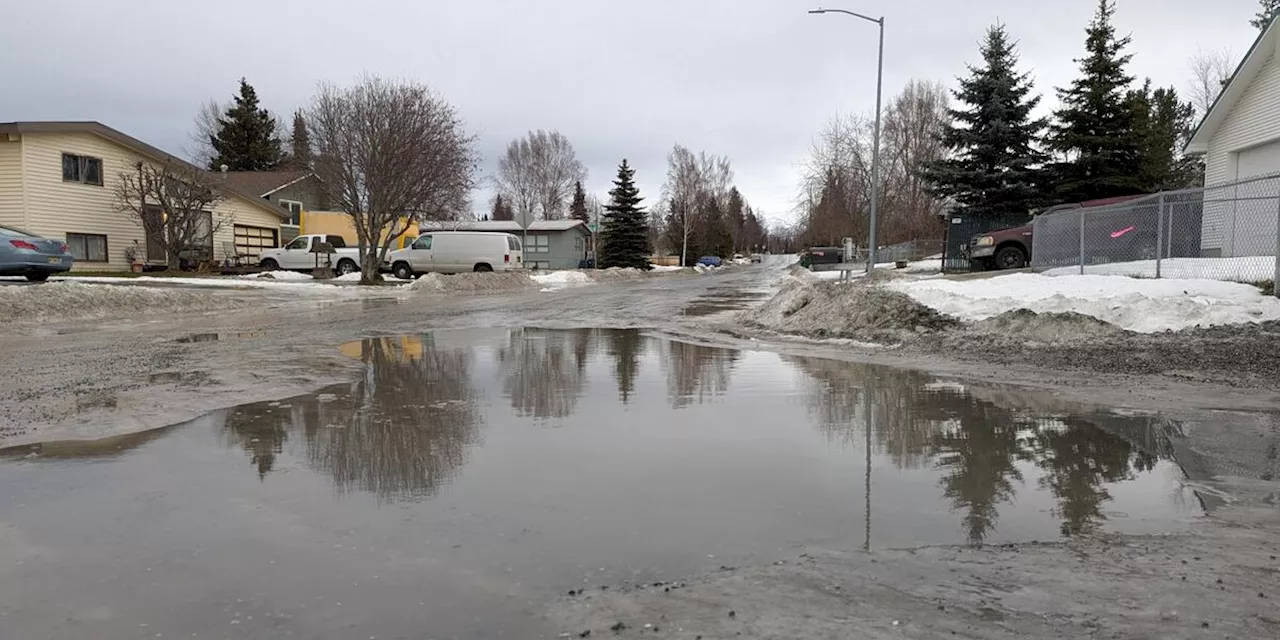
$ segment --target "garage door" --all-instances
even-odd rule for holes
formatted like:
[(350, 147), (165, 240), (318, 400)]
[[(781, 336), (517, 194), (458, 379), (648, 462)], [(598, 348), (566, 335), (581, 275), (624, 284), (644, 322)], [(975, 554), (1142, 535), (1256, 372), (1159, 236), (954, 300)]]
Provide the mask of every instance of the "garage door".
[(1239, 152), (1238, 161), (1237, 178), (1244, 178), (1280, 172), (1280, 141), (1275, 141), (1270, 143)]
[(278, 229), (267, 228), (236, 224), (233, 229), (235, 245), (238, 253), (256, 257), (260, 255), (264, 250), (278, 247)]

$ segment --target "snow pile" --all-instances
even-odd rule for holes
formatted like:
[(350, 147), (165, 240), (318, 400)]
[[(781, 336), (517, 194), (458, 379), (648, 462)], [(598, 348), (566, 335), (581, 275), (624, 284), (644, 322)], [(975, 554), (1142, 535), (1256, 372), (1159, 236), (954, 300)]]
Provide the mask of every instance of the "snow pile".
[(429, 273), (407, 286), (410, 290), (436, 293), (513, 291), (531, 289), (540, 285), (524, 272), (464, 273), (453, 275), (444, 275), (437, 273)]
[(611, 282), (642, 279), (649, 276), (649, 272), (634, 268), (623, 268), (613, 267), (608, 269), (587, 271), (586, 274), (593, 282)]
[(283, 282), (290, 281), (304, 281), (309, 282), (314, 280), (311, 274), (291, 271), (273, 270), (275, 271), (265, 271), (260, 273), (238, 276), (239, 279), (248, 280), (270, 280)]
[(225, 296), (213, 296), (206, 293), (170, 288), (84, 284), (72, 282), (56, 282), (35, 286), (12, 286), (0, 287), (0, 321), (9, 322), (63, 320), (193, 311), (225, 310), (250, 306), (248, 302)]
[(1263, 296), (1257, 288), (1249, 285), (1209, 280), (1155, 279), (1148, 280), (1117, 276), (1085, 275), (1063, 276), (1019, 273), (983, 279), (959, 280), (936, 279), (895, 281), (885, 284), (886, 288), (909, 295), (914, 300), (940, 312), (966, 320), (983, 320), (1019, 309), (1051, 314), (1073, 313), (1088, 316), (1134, 331), (1148, 333), (1192, 327), (1261, 322), (1280, 319), (1280, 300)]
[(870, 286), (843, 286), (833, 283), (812, 283), (803, 278), (791, 277), (778, 294), (764, 304), (739, 314), (739, 320), (748, 325), (775, 331), (819, 338), (843, 338), (866, 342), (887, 343), (900, 342), (917, 334), (944, 330), (960, 325), (959, 321), (916, 302), (906, 295), (882, 287)]
[(1119, 327), (1091, 316), (1073, 312), (1059, 313), (1039, 313), (1026, 309), (1016, 309), (976, 323), (969, 328), (973, 334), (994, 334), (1019, 340), (1050, 343), (1063, 343), (1119, 334), (1125, 331)]
[(653, 265), (651, 273), (668, 273), (681, 272), (686, 270), (686, 267), (659, 265)]
[(544, 291), (560, 289), (572, 286), (579, 286), (589, 284), (593, 281), (583, 271), (556, 271), (529, 276), (532, 280), (543, 286)]
[[(1229, 258), (1172, 258), (1161, 261), (1160, 272), (1162, 277), (1184, 279), (1205, 279), (1241, 282), (1256, 282), (1274, 279), (1277, 259), (1273, 256), (1254, 256)], [(1117, 275), (1150, 278), (1156, 277), (1156, 260), (1151, 260), (1090, 265), (1085, 267), (1085, 274), (1104, 275)], [(1045, 275), (1080, 275), (1079, 266), (1055, 268), (1045, 271)]]

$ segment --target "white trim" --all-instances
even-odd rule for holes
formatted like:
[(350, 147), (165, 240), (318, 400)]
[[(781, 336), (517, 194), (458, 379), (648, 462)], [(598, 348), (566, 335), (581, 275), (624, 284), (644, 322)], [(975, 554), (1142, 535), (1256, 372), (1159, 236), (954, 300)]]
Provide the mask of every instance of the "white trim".
[(274, 188), (260, 196), (267, 199), (272, 194), (301, 182), (313, 176), (315, 173), (309, 173), (301, 177), (287, 183)]
[(1280, 19), (1276, 19), (1265, 31), (1261, 33), (1202, 120), (1185, 147), (1185, 153), (1195, 155), (1204, 154), (1208, 152), (1211, 141), (1236, 105), (1268, 62), (1280, 52)]

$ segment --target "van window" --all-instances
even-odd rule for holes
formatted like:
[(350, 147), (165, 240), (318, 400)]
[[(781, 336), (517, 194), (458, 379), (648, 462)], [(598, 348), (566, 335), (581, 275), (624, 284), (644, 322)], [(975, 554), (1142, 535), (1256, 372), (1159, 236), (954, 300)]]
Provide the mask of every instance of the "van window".
[(340, 236), (330, 235), (325, 237), (325, 241), (330, 243), (334, 249), (346, 248), (345, 239)]
[(521, 249), (520, 240), (514, 236), (507, 236), (508, 242), (508, 246), (509, 250), (517, 251)]
[(422, 250), (430, 250), (432, 247), (432, 236), (426, 235), (428, 236), (421, 236), (413, 243), (412, 248)]

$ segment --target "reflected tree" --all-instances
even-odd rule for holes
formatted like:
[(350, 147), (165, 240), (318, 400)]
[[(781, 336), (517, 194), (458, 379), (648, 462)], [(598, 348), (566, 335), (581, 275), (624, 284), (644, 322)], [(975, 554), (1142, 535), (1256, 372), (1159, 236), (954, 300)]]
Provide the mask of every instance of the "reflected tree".
[(667, 378), (667, 395), (672, 407), (678, 409), (697, 403), (701, 404), (712, 398), (723, 395), (728, 389), (732, 368), (739, 356), (739, 351), (712, 347), (671, 340), (665, 342), (660, 356)]
[(590, 345), (590, 330), (570, 331), (528, 329), (512, 331), (508, 345), (498, 351), (498, 357), (505, 373), (504, 389), (517, 413), (522, 416), (532, 416), (540, 419), (569, 417), (573, 412), (585, 385), (585, 367)]
[(1022, 483), (1024, 477), (1015, 464), (1030, 458), (1019, 424), (1009, 413), (992, 406), (970, 400), (968, 404), (974, 411), (966, 411), (947, 423), (945, 430), (934, 438), (937, 468), (945, 474), (940, 481), (944, 497), (951, 502), (952, 509), (963, 514), (964, 527), (970, 544), (980, 546), (998, 521), (999, 503), (1012, 503), (1015, 495), (1014, 482)]
[(282, 454), (289, 430), (293, 423), (293, 415), (290, 408), (258, 404), (234, 409), (226, 417), (224, 424), (224, 432), (227, 437), (229, 446), (237, 446), (243, 449), (256, 469), (260, 480), (264, 479), (274, 469), (277, 458)]
[(1089, 424), (1064, 421), (1051, 424), (1042, 425), (1032, 440), (1037, 465), (1045, 472), (1039, 483), (1049, 490), (1058, 502), (1055, 514), (1061, 521), (1061, 531), (1064, 536), (1080, 535), (1095, 530), (1106, 519), (1101, 506), (1112, 498), (1106, 484), (1132, 479), (1134, 475), (1130, 462), (1134, 457), (1133, 445), (1123, 438)]
[(607, 332), (607, 354), (614, 359), (614, 375), (617, 385), (620, 400), (626, 405), (629, 401), (631, 395), (634, 391), (636, 378), (639, 371), (639, 360), (644, 352), (644, 339), (639, 329), (616, 329)]

